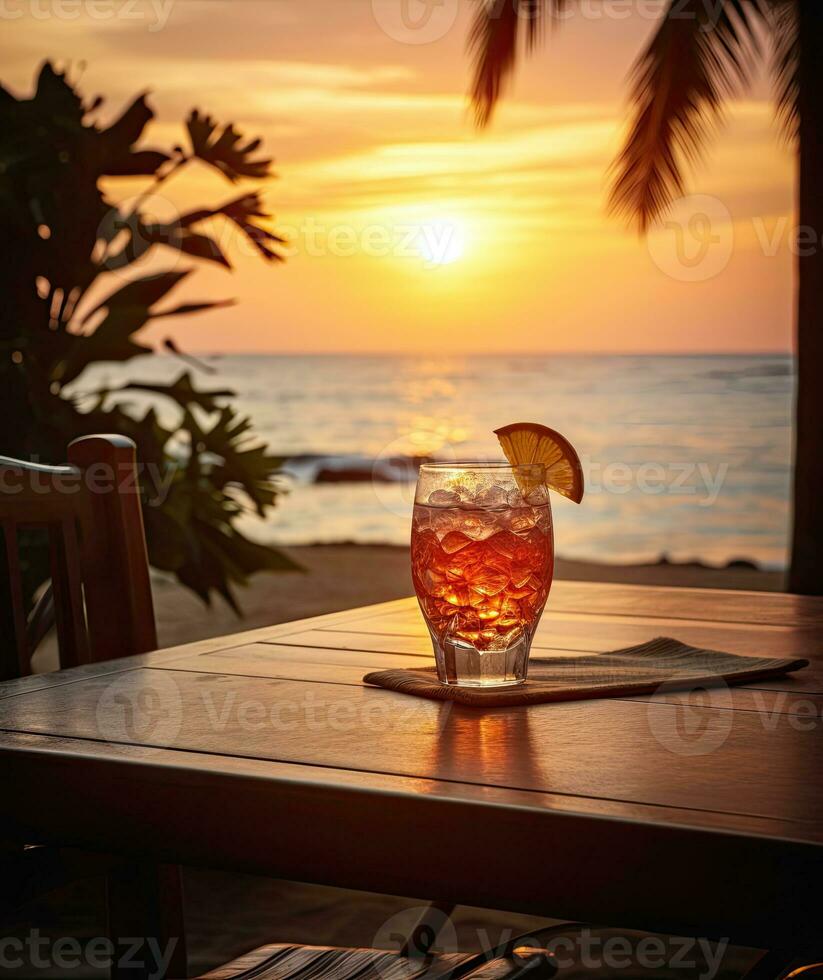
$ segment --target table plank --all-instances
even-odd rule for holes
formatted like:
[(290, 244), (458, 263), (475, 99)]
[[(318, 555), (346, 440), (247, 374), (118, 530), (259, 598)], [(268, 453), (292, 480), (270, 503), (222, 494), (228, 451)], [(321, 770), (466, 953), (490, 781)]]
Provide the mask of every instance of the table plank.
[[(98, 740), (127, 742), (207, 753), (538, 791), (580, 797), (583, 810), (588, 797), (765, 817), (796, 823), (800, 840), (823, 809), (823, 742), (818, 733), (800, 731), (785, 714), (774, 718), (768, 728), (758, 713), (694, 707), (688, 709), (696, 734), (680, 731), (682, 710), (663, 702), (603, 700), (478, 712), (447, 703), (413, 699), (395, 692), (345, 685), (148, 668), (110, 677), (90, 678), (68, 688), (55, 688), (0, 702), (0, 729)], [(163, 704), (159, 713), (146, 708), (141, 722), (139, 705)]]
[(27, 676), (0, 683), (0, 699), (17, 696), (41, 689), (71, 684), (84, 677), (118, 673), (164, 662), (176, 657), (209, 652), (266, 640), (276, 641), (278, 636), (293, 633), (296, 627), (302, 624), (307, 628), (323, 628), (327, 626), (342, 625), (369, 614), (390, 614), (408, 607), (409, 602), (414, 600), (402, 599), (351, 610), (321, 615), (301, 621), (262, 627), (252, 630), (214, 637), (129, 658), (84, 665), (72, 669)]
[[(269, 760), (172, 749), (159, 749), (153, 746), (22, 732), (4, 732), (0, 762), (7, 757), (19, 764), (23, 760), (40, 763), (64, 764), (70, 768), (88, 763), (121, 762), (129, 766), (128, 772), (136, 776), (138, 767), (145, 767), (159, 773), (172, 775), (182, 783), (192, 784), (197, 776), (219, 772), (228, 777), (246, 777), (257, 780), (287, 781), (304, 786), (345, 787), (358, 793), (365, 789), (389, 793), (416, 795), (423, 794), (430, 799), (470, 801), (578, 816), (581, 802), (575, 797), (544, 791), (522, 791), (461, 781), (457, 782)], [(605, 818), (634, 819), (649, 823), (663, 821), (672, 826), (701, 827), (704, 817), (700, 810), (643, 804), (631, 801), (592, 798), (587, 804), (593, 814)], [(743, 826), (749, 832), (767, 836), (787, 826), (774, 818), (716, 812), (717, 826), (725, 831), (739, 832)]]
[[(590, 625), (577, 621), (554, 622), (548, 633), (545, 627), (539, 631), (532, 648), (536, 655), (546, 655), (553, 652), (566, 653), (605, 652), (647, 641), (661, 635), (673, 635), (678, 639), (691, 644), (738, 654), (780, 658), (810, 658), (812, 664), (789, 679), (768, 679), (751, 686), (772, 690), (795, 690), (815, 694), (823, 694), (823, 662), (818, 655), (823, 649), (823, 631), (815, 629), (793, 630), (772, 628), (772, 632), (761, 634), (733, 625), (714, 627), (684, 623), (676, 630), (663, 631), (659, 628), (624, 622), (606, 624), (595, 621)], [(392, 625), (393, 633), (372, 632), (372, 627), (349, 624), (345, 628), (296, 630), (267, 641), (283, 645), (356, 651), (383, 652), (430, 657), (431, 643), (421, 624), (404, 627)]]
[(557, 580), (552, 585), (548, 606), (551, 611), (633, 616), (645, 616), (766, 625), (823, 626), (823, 598), (775, 593), (727, 590), (642, 586), (602, 583), (586, 583)]
[(279, 646), (270, 642), (244, 645), (208, 654), (194, 654), (156, 666), (170, 670), (186, 670), (231, 675), (305, 680), (361, 686), (363, 676), (370, 671), (391, 668), (419, 667), (423, 665), (435, 665), (431, 653), (428, 658), (381, 652), (342, 651), (307, 647)]
[[(599, 635), (626, 635), (625, 631), (633, 630), (646, 636), (660, 633), (699, 629), (718, 636), (745, 636), (770, 639), (794, 635), (823, 637), (823, 627), (741, 623), (692, 618), (670, 618), (655, 616), (636, 617), (625, 615), (617, 616), (606, 614), (560, 612), (547, 607), (542, 616), (537, 629), (536, 640), (544, 643), (558, 633), (579, 627), (578, 634), (594, 630)], [(340, 632), (374, 633), (381, 635), (427, 635), (422, 615), (416, 606), (408, 605), (400, 608), (344, 622), (311, 627), (323, 631)], [(310, 627), (309, 623), (294, 624), (301, 630)], [(282, 635), (289, 635), (285, 629)]]
[[(433, 654), (411, 656), (380, 651), (355, 651), (279, 645), (273, 642), (260, 642), (204, 654), (193, 654), (154, 665), (162, 669), (202, 671), (221, 674), (305, 680), (361, 686), (364, 675), (373, 670), (434, 666)], [(724, 685), (716, 689), (700, 689), (682, 692), (666, 690), (659, 693), (628, 698), (637, 701), (657, 700), (675, 704), (709, 705), (720, 708), (756, 711), (765, 716), (764, 724), (769, 725), (774, 714), (793, 715), (799, 726), (813, 727), (816, 719), (823, 717), (823, 695), (808, 694), (800, 690), (767, 690), (737, 686), (730, 688)], [(532, 660), (547, 659), (554, 654), (550, 651), (537, 652), (541, 654)], [(564, 657), (567, 652), (559, 651), (555, 655)]]
[[(553, 583), (546, 611), (620, 616), (665, 618), (761, 625), (823, 626), (823, 598), (776, 593), (727, 590), (660, 587), (557, 580)], [(405, 611), (410, 617), (418, 609), (416, 601), (399, 600), (393, 610), (370, 607), (351, 611), (353, 621), (392, 611)]]
[[(622, 621), (607, 622), (563, 619), (554, 619), (539, 626), (532, 648), (536, 650), (577, 650), (583, 652), (605, 652), (648, 641), (654, 637), (671, 635), (687, 643), (747, 655), (786, 657), (800, 656), (803, 651), (823, 651), (823, 630), (809, 628), (802, 630), (771, 628), (769, 632), (754, 632), (739, 625), (710, 626), (684, 622), (675, 629), (667, 622), (649, 625)], [(349, 624), (336, 628), (299, 630), (271, 638), (270, 642), (349, 649), (354, 649), (354, 639), (371, 644), (361, 649), (382, 649), (388, 652), (408, 652), (393, 647), (408, 638), (415, 644), (407, 651), (424, 653), (427, 644), (431, 650), (431, 643), (422, 621), (417, 624), (391, 626), (391, 630), (384, 631), (378, 627)]]

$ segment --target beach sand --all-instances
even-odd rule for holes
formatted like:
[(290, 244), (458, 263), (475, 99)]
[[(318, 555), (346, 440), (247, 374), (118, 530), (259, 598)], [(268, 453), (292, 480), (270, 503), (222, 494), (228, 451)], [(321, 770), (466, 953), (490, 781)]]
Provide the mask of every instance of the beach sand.
[[(341, 544), (282, 549), (304, 568), (304, 572), (257, 575), (237, 594), (244, 613), (241, 619), (219, 598), (206, 611), (198, 598), (166, 577), (155, 577), (155, 607), (161, 648), (210, 637), (413, 595), (408, 550), (400, 547)], [(698, 564), (606, 565), (557, 559), (555, 579), (639, 584), (777, 591), (783, 587), (783, 574), (745, 566), (713, 568)]]

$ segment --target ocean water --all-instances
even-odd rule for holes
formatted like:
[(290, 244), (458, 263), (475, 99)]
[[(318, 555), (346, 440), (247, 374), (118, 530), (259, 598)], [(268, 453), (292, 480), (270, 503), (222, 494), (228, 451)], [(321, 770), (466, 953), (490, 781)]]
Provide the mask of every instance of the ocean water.
[[(492, 429), (514, 421), (538, 421), (558, 429), (576, 445), (583, 462), (588, 491), (580, 507), (554, 496), (556, 551), (562, 557), (616, 563), (657, 560), (660, 556), (722, 564), (742, 557), (778, 569), (787, 562), (794, 365), (789, 356), (700, 356), (518, 355), (494, 356), (214, 355), (202, 358), (216, 373), (199, 375), (200, 385), (234, 389), (238, 401), (275, 452), (287, 458), (283, 480), (289, 491), (265, 525), (250, 518), (247, 527), (257, 537), (286, 544), (344, 541), (407, 544), (415, 483), (412, 457), (426, 456), (445, 460), (502, 458)], [(143, 357), (124, 365), (99, 366), (76, 386), (85, 390), (100, 382), (170, 379), (187, 366), (172, 357)]]

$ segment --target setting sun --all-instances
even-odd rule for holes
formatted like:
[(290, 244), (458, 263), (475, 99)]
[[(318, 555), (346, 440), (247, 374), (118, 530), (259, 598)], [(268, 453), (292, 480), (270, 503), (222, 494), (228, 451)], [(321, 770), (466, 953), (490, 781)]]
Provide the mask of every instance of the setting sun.
[(443, 218), (421, 223), (415, 242), (416, 247), (420, 255), (425, 261), (427, 265), (445, 265), (456, 261), (463, 256), (465, 247), (465, 230), (463, 224), (459, 220), (451, 218)]

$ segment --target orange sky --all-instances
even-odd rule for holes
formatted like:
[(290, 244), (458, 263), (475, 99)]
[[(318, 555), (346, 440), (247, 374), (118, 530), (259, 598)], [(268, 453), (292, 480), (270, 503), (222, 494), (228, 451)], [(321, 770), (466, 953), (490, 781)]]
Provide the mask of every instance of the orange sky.
[[(791, 342), (792, 266), (790, 243), (793, 167), (791, 154), (779, 139), (765, 83), (730, 109), (728, 124), (712, 145), (689, 189), (710, 199), (681, 204), (674, 224), (653, 233), (648, 243), (606, 214), (607, 168), (619, 144), (625, 106), (625, 75), (653, 26), (654, 0), (619, 5), (619, 18), (590, 3), (556, 32), (535, 59), (521, 66), (512, 91), (488, 132), (476, 133), (464, 100), (469, 71), (464, 47), (471, 0), (442, 0), (426, 28), (402, 30), (396, 0), (153, 0), (5, 0), (1, 81), (20, 95), (28, 90), (38, 62), (45, 56), (76, 66), (84, 60), (83, 90), (105, 94), (110, 117), (130, 95), (148, 87), (158, 114), (146, 142), (182, 142), (182, 120), (193, 105), (262, 138), (276, 159), (278, 179), (267, 184), (267, 201), (293, 243), (286, 266), (266, 266), (216, 228), (222, 244), (237, 258), (234, 273), (203, 267), (181, 291), (180, 298), (238, 297), (237, 307), (161, 324), (189, 349), (298, 351), (447, 350), (472, 351), (582, 350), (635, 351), (787, 350)], [(198, 165), (170, 183), (153, 207), (163, 215), (193, 203), (217, 203), (237, 192)], [(687, 223), (694, 213), (712, 217), (705, 261), (695, 254), (704, 225)], [(131, 180), (111, 189), (117, 195), (138, 193), (143, 181)]]

